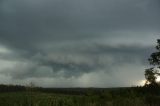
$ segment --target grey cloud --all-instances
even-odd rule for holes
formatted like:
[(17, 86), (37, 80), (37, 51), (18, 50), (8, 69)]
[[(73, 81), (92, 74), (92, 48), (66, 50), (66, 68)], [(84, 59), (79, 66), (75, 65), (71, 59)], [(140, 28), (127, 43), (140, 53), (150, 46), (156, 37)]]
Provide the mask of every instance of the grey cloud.
[[(147, 61), (148, 54), (152, 51), (153, 47), (133, 46), (116, 46), (118, 47), (113, 46), (109, 46), (101, 44), (95, 44), (88, 46), (88, 48), (85, 47), (81, 50), (71, 48), (69, 48), (74, 50), (66, 52), (62, 52), (60, 51), (64, 49), (62, 47), (58, 53), (52, 52), (51, 51), (47, 53), (43, 54), (37, 54), (33, 56), (27, 57), (23, 56), (21, 57), (17, 57), (16, 61), (18, 61), (18, 62), (14, 68), (8, 69), (3, 71), (2, 74), (4, 74), (8, 75), (8, 74), (14, 78), (12, 79), (18, 79), (35, 78), (39, 78), (50, 77), (48, 78), (63, 77), (67, 78), (74, 77), (79, 77), (83, 75), (88, 73), (97, 72), (101, 70), (109, 74), (111, 74), (115, 71), (114, 67), (120, 67), (121, 65), (128, 64), (139, 64), (144, 65), (149, 64), (145, 61)], [(23, 59), (19, 59), (17, 58), (22, 58), (23, 57)]]
[[(74, 1), (76, 0), (62, 1), (64, 0), (58, 1), (56, 0), (52, 1), (48, 0), (44, 1), (43, 0), (39, 1), (33, 0), (34, 1), (15, 0), (13, 1), (5, 1), (0, 5), (2, 5), (1, 12), (1, 18), (2, 16), (1, 23), (2, 21), (0, 34), (1, 34), (0, 41), (5, 43), (16, 48), (24, 49), (28, 49), (35, 50), (34, 45), (37, 44), (49, 41), (54, 41), (52, 42), (67, 40), (92, 39), (92, 37), (98, 37), (100, 36), (99, 32), (121, 30), (125, 29), (136, 30), (143, 29), (148, 30), (148, 28), (153, 29), (159, 29), (159, 11), (158, 13), (159, 8), (159, 4), (158, 0), (152, 0), (154, 1), (146, 0), (127, 0), (129, 1), (124, 0), (118, 1), (120, 0), (115, 0), (103, 1), (105, 0), (95, 1), (88, 0), (82, 1)], [(111, 36), (110, 34), (105, 36)]]
[[(98, 73), (101, 71), (108, 75), (113, 74), (117, 77), (115, 70), (124, 65), (124, 72), (130, 72), (127, 64), (134, 66), (138, 64), (146, 66), (149, 55), (154, 49), (149, 41), (156, 36), (150, 37), (152, 33), (159, 33), (160, 24), (159, 21), (160, 16), (159, 12), (160, 8), (160, 4), (159, 0), (87, 0), (37, 0), (0, 0), (0, 45), (3, 45), (11, 51), (10, 53), (0, 53), (1, 60), (17, 63), (13, 68), (2, 70), (0, 72), (3, 75), (9, 75), (12, 79), (17, 79), (40, 78), (54, 78), (58, 80), (58, 77), (62, 77), (65, 79), (78, 78), (82, 77), (86, 75), (97, 76), (92, 74)], [(121, 39), (121, 44), (117, 44)], [(145, 43), (147, 45), (140, 45)], [(138, 74), (138, 71), (134, 72)], [(140, 44), (135, 43), (140, 42)]]

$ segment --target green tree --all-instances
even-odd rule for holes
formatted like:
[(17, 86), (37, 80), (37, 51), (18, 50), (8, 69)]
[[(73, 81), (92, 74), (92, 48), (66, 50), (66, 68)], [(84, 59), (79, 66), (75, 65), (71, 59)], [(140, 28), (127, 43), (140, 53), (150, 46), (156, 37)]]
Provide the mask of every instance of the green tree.
[(149, 59), (148, 60), (150, 64), (151, 65), (154, 67), (145, 70), (145, 75), (146, 81), (145, 86), (149, 85), (152, 86), (157, 86), (158, 84), (156, 80), (159, 75), (160, 77), (159, 69), (160, 71), (160, 39), (157, 40), (156, 52), (155, 52), (151, 54)]

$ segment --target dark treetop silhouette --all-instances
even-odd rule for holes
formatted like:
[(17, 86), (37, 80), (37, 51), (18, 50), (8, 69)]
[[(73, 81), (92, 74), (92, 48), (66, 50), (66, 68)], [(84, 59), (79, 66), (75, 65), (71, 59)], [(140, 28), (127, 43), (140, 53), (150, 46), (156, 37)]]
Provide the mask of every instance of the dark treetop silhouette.
[(159, 69), (160, 71), (160, 38), (159, 40), (158, 38), (157, 43), (156, 49), (157, 51), (151, 54), (149, 59), (148, 60), (150, 64), (151, 66), (152, 64), (152, 68), (146, 69), (145, 71), (145, 75), (146, 81), (145, 86), (153, 86), (151, 87), (159, 86), (158, 82), (156, 80), (159, 75), (160, 77)]

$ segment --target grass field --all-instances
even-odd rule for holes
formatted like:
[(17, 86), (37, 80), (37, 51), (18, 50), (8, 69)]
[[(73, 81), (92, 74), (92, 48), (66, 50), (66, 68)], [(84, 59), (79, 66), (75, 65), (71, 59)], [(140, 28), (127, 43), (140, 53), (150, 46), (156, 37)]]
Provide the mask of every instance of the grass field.
[(152, 93), (148, 93), (142, 92), (135, 90), (133, 90), (130, 88), (126, 89), (121, 89), (111, 90), (105, 89), (107, 90), (102, 90), (98, 92), (92, 89), (83, 90), (81, 91), (86, 92), (81, 95), (82, 94), (77, 94), (75, 95), (70, 89), (70, 92), (66, 91), (67, 92), (66, 94), (62, 93), (46, 92), (38, 91), (34, 91), (14, 92), (10, 92), (0, 93), (0, 106), (160, 106), (160, 97), (158, 93), (154, 94)]

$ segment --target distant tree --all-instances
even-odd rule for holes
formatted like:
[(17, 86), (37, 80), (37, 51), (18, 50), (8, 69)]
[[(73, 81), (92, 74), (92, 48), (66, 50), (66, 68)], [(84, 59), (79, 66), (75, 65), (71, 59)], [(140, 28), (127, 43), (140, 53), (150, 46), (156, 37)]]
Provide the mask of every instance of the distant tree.
[(159, 40), (158, 38), (157, 43), (156, 49), (157, 51), (151, 54), (149, 59), (148, 60), (150, 64), (151, 65), (154, 67), (145, 70), (145, 75), (146, 81), (145, 86), (158, 86), (158, 82), (156, 80), (159, 75), (160, 77), (159, 69), (160, 71), (160, 38)]

